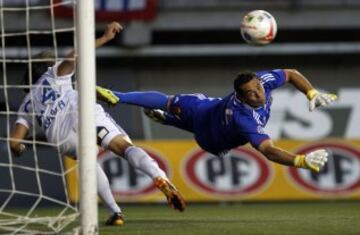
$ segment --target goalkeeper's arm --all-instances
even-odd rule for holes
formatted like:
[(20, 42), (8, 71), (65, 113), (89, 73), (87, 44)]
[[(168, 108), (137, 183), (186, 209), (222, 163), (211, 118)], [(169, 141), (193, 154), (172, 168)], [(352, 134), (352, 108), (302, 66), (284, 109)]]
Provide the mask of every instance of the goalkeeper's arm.
[(266, 156), (266, 158), (279, 164), (301, 168), (309, 169), (315, 172), (319, 172), (324, 166), (327, 161), (327, 155), (328, 155), (326, 151), (322, 149), (314, 151), (304, 155), (296, 155), (292, 153), (286, 151), (280, 148), (275, 146), (271, 140), (264, 140), (257, 149)]
[(16, 123), (15, 127), (12, 131), (10, 137), (10, 146), (11, 150), (16, 156), (20, 156), (25, 150), (25, 146), (21, 141), (27, 136), (29, 128), (19, 123)]
[(333, 94), (322, 93), (316, 90), (308, 80), (298, 71), (294, 69), (284, 69), (285, 72), (287, 77), (288, 82), (292, 84), (293, 86), (306, 95), (309, 101), (309, 110), (312, 111), (316, 108), (319, 107), (323, 107), (327, 106), (331, 103), (337, 99), (337, 95)]
[[(95, 48), (98, 48), (102, 46), (115, 37), (117, 33), (118, 33), (123, 29), (121, 25), (120, 24), (116, 22), (111, 22), (113, 23), (108, 24), (103, 35), (95, 40)], [(57, 75), (60, 76), (64, 76), (70, 74), (74, 71), (75, 65), (75, 52), (73, 49), (66, 57), (66, 58), (59, 66), (57, 71)]]

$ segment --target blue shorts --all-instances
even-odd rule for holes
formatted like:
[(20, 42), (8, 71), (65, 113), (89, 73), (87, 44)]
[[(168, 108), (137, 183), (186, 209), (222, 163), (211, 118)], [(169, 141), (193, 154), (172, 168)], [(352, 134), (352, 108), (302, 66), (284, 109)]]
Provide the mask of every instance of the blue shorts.
[(166, 118), (165, 124), (170, 125), (192, 132), (194, 132), (194, 126), (195, 114), (199, 111), (199, 107), (198, 109), (199, 104), (209, 99), (205, 95), (201, 94), (181, 94), (173, 96), (170, 102), (168, 114)]

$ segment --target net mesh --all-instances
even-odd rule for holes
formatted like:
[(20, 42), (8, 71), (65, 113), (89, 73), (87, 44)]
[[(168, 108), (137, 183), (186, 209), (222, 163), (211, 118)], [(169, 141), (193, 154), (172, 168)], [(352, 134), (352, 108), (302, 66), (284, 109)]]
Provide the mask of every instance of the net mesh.
[[(37, 128), (32, 128), (30, 135), (24, 142), (27, 148), (22, 157), (15, 157), (11, 151), (9, 142), (11, 129), (18, 115), (18, 109), (25, 94), (23, 90), (30, 87), (32, 81), (31, 72), (27, 78), (29, 83), (23, 81), (23, 75), (27, 69), (32, 70), (34, 63), (45, 61), (54, 60), (54, 58), (35, 59), (34, 56), (44, 50), (52, 51), (55, 56), (55, 60), (61, 60), (68, 47), (74, 47), (74, 38), (75, 24), (74, 20), (67, 20), (57, 19), (55, 13), (57, 7), (68, 6), (75, 8), (75, 1), (39, 0), (0, 0), (0, 37), (1, 43), (0, 60), (1, 64), (0, 99), (0, 145), (0, 234), (15, 234), (52, 234), (76, 227), (73, 222), (79, 215), (77, 205), (72, 204), (69, 198), (66, 179), (68, 174), (75, 169), (65, 169), (62, 156), (57, 145), (47, 143), (45, 137), (38, 133)], [(33, 126), (36, 126), (36, 114), (32, 114)]]

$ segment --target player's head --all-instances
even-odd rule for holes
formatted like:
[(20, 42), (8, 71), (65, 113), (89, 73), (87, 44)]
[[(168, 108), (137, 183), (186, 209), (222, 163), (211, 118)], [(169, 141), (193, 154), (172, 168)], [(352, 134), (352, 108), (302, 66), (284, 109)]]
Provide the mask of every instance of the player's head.
[[(23, 85), (28, 85), (35, 84), (40, 77), (48, 70), (48, 67), (50, 67), (54, 64), (55, 58), (55, 54), (51, 51), (44, 51), (32, 57), (32, 59), (42, 59), (42, 61), (38, 62), (37, 61), (33, 61), (31, 65), (31, 72), (30, 74), (29, 68), (27, 64), (27, 68), (23, 77)], [(30, 90), (26, 87), (23, 91), (27, 92)], [(31, 74), (31, 83), (30, 80), (30, 76)]]
[(234, 81), (234, 89), (236, 92), (237, 98), (241, 100), (243, 102), (255, 108), (263, 106), (265, 103), (265, 91), (263, 86), (262, 85), (260, 80), (255, 73), (246, 71), (247, 72), (242, 72), (238, 74)]

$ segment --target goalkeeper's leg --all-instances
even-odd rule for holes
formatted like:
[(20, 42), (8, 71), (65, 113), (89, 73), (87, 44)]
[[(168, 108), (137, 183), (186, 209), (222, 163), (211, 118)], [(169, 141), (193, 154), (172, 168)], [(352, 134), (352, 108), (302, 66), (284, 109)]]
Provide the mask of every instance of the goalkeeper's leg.
[(176, 127), (180, 129), (188, 131), (193, 133), (193, 127), (192, 122), (188, 122), (184, 121), (178, 117), (167, 112), (163, 111), (159, 109), (143, 109), (144, 114), (149, 118), (154, 121), (165, 125), (168, 125)]
[(130, 92), (122, 93), (124, 92), (113, 91), (97, 86), (96, 88), (97, 94), (97, 98), (111, 105), (114, 105), (120, 102), (121, 103), (129, 104), (143, 107), (151, 109), (156, 109), (167, 110), (168, 102), (169, 98), (166, 94), (159, 92), (155, 91), (139, 92)]
[(196, 109), (196, 104), (199, 99), (197, 94), (169, 96), (163, 93), (155, 91), (139, 92), (127, 92), (125, 93), (109, 90), (98, 86), (96, 87), (98, 100), (99, 99), (106, 102), (111, 105), (117, 104), (118, 102), (128, 104), (144, 107), (144, 113), (151, 119), (165, 125), (170, 125), (193, 133), (193, 109)]

